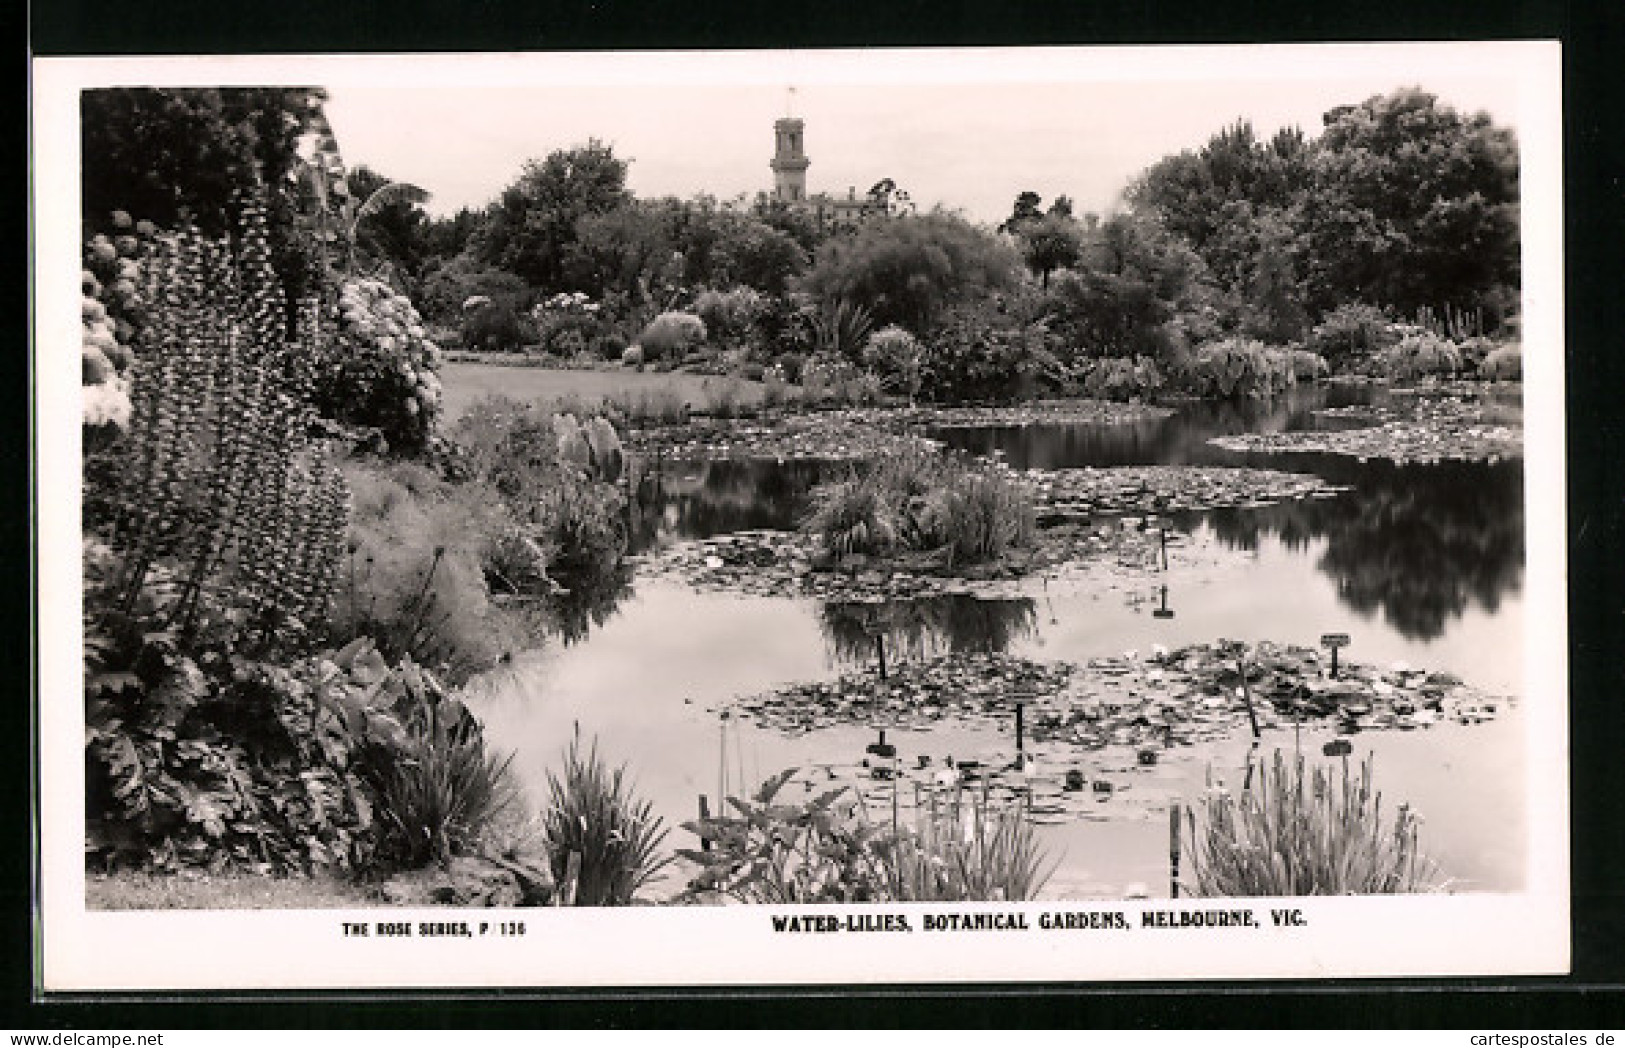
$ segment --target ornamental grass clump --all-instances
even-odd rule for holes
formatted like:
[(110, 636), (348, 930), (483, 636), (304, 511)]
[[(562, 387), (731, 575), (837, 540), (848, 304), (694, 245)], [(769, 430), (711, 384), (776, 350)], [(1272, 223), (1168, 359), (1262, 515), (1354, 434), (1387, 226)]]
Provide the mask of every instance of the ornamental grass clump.
[(1437, 868), (1418, 848), (1420, 816), (1401, 803), (1390, 825), (1384, 823), (1380, 793), (1374, 790), (1371, 757), (1362, 762), (1356, 778), (1345, 760), (1340, 774), (1321, 765), (1309, 770), (1301, 753), (1290, 760), (1277, 750), (1269, 767), (1258, 766), (1255, 786), (1237, 796), (1215, 787), (1187, 815), (1188, 843), (1180, 886), (1191, 896), (1212, 897), (1398, 894), (1437, 890), (1442, 885)]
[(802, 530), (819, 535), (826, 552), (836, 557), (903, 552), (940, 551), (951, 565), (989, 561), (1032, 542), (1036, 518), (1029, 493), (1014, 481), (991, 470), (924, 448), (914, 448), (881, 459), (867, 471), (820, 487), (813, 492), (814, 507)]
[(584, 755), (577, 734), (566, 751), (562, 776), (548, 771), (550, 802), (543, 814), (543, 836), (554, 878), (577, 906), (614, 906), (631, 904), (639, 890), (656, 879), (671, 860), (658, 851), (668, 833), (661, 818), (653, 814), (651, 803), (635, 796), (624, 766), (611, 770), (597, 753), (596, 740)]

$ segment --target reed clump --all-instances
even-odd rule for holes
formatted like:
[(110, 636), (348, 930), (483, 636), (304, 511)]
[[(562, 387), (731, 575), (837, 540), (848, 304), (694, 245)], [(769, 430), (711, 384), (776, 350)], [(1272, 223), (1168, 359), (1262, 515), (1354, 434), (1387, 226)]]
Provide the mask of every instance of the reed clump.
[(1434, 891), (1444, 886), (1437, 867), (1419, 848), (1420, 816), (1406, 804), (1399, 805), (1391, 821), (1384, 821), (1381, 793), (1374, 788), (1372, 757), (1362, 762), (1356, 775), (1345, 760), (1340, 772), (1323, 765), (1310, 768), (1301, 753), (1289, 758), (1277, 749), (1268, 767), (1259, 765), (1257, 785), (1237, 795), (1211, 785), (1205, 798), (1187, 813), (1188, 840), (1181, 890), (1197, 897), (1219, 897), (1398, 894)]

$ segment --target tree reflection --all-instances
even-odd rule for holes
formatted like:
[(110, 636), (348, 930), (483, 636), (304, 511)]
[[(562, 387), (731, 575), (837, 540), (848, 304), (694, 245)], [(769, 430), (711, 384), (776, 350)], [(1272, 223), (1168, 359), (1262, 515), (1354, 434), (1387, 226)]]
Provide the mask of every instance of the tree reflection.
[(1335, 581), (1340, 600), (1365, 615), (1379, 611), (1407, 639), (1430, 640), (1442, 635), (1447, 625), (1474, 604), (1493, 614), (1506, 594), (1521, 588), (1525, 555), (1522, 463), (1506, 463), (1368, 464), (1357, 491), (1335, 500), (1300, 501), (1252, 511), (1224, 511), (1211, 514), (1208, 522), (1219, 539), (1234, 547), (1255, 550), (1262, 535), (1274, 536), (1290, 548), (1301, 549), (1311, 540), (1324, 538), (1327, 545), (1316, 566)]
[(864, 664), (877, 659), (876, 637), (884, 638), (887, 662), (918, 660), (945, 653), (1003, 653), (1015, 642), (1037, 635), (1036, 603), (1030, 598), (986, 600), (960, 594), (939, 597), (871, 603), (855, 602), (827, 602), (820, 608), (820, 627), (833, 658), (842, 664)]
[(843, 467), (811, 460), (742, 459), (712, 461), (698, 464), (671, 463), (645, 479), (629, 508), (628, 521), (633, 551), (641, 551), (669, 538), (704, 538), (744, 530), (769, 529), (792, 530), (808, 505), (808, 494), (815, 485)]

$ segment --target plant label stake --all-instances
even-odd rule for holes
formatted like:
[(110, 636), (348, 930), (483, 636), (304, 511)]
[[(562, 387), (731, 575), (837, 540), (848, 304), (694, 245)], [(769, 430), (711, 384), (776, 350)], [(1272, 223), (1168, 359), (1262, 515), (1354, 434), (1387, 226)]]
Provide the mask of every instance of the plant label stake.
[(1321, 646), (1331, 649), (1331, 659), (1330, 676), (1335, 680), (1338, 676), (1338, 649), (1351, 643), (1349, 634), (1343, 633), (1328, 633), (1321, 636), (1320, 640)]
[(1015, 729), (1018, 758), (1024, 752), (1024, 716), (1025, 702), (1017, 701), (1015, 708)]
[(1174, 801), (1170, 808), (1170, 888), (1171, 898), (1177, 899), (1179, 895), (1179, 874), (1181, 847), (1181, 828), (1180, 824), (1181, 808), (1179, 801)]
[(882, 681), (887, 680), (887, 674), (886, 657), (884, 639), (884, 634), (875, 634), (875, 641), (878, 655), (879, 669), (879, 676)]
[(1164, 585), (1160, 587), (1160, 606), (1152, 611), (1153, 618), (1162, 619), (1171, 619), (1175, 617), (1175, 612), (1167, 608), (1168, 587)]
[[(702, 793), (698, 795), (698, 810), (702, 826), (710, 817), (707, 796)], [(711, 849), (712, 843), (708, 834), (701, 834), (701, 850), (708, 853)]]
[(1161, 561), (1161, 567), (1163, 571), (1168, 571), (1167, 536), (1167, 531), (1166, 527), (1159, 528), (1159, 542)]

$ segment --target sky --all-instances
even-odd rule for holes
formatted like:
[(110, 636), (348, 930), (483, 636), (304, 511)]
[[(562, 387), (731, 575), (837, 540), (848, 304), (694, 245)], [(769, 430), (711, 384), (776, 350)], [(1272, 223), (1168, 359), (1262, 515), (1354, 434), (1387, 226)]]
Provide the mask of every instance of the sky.
[(1487, 111), (1498, 124), (1517, 129), (1528, 111), (1527, 44), (1304, 46), (1300, 47), (1059, 49), (904, 52), (765, 52), (429, 57), (389, 61), (360, 59), (310, 70), (331, 93), (326, 111), (346, 161), (427, 189), (432, 215), (486, 205), (517, 178), (525, 161), (598, 138), (630, 163), (629, 186), (639, 197), (708, 193), (723, 199), (772, 188), (773, 120), (790, 113), (804, 120), (809, 191), (845, 195), (889, 176), (924, 210), (939, 204), (981, 222), (1001, 222), (1022, 190), (1072, 197), (1078, 211), (1110, 212), (1133, 177), (1162, 156), (1193, 148), (1237, 118), (1248, 118), (1263, 137), (1286, 125), (1317, 134), (1325, 111), (1403, 86), (1419, 85), (1460, 111)]

